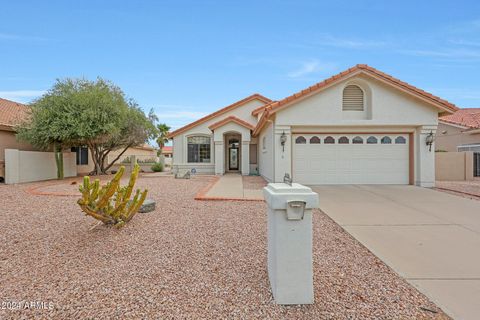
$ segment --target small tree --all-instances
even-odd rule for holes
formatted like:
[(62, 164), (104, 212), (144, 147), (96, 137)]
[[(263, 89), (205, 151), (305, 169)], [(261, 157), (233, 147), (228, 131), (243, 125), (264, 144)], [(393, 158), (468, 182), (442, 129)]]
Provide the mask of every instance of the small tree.
[[(99, 78), (95, 81), (90, 81), (83, 79), (70, 79), (58, 80), (48, 92), (31, 105), (31, 114), (28, 121), (18, 127), (18, 139), (29, 141), (34, 146), (47, 150), (53, 147), (56, 155), (59, 178), (63, 178), (63, 159), (60, 152), (64, 149), (73, 146), (87, 145), (91, 153), (95, 167), (92, 174), (103, 174), (130, 147), (143, 144), (154, 134), (155, 130), (153, 123), (149, 120), (133, 100), (127, 100), (120, 88), (108, 81)], [(122, 149), (120, 155), (108, 165), (104, 164), (110, 151)]]
[(169, 140), (168, 135), (171, 128), (166, 124), (164, 123), (159, 123), (161, 124), (157, 124), (156, 129), (157, 127), (157, 134), (156, 141), (158, 145), (159, 149), (158, 154), (159, 157), (162, 153), (162, 150), (165, 145)]

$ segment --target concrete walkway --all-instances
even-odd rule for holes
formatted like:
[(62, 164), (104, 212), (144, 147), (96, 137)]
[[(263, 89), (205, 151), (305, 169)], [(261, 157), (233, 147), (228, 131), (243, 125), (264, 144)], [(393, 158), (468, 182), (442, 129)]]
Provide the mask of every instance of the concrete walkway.
[(478, 319), (480, 314), (480, 201), (467, 199), (441, 192), (412, 186), (314, 186), (314, 190), (319, 193), (321, 209), (388, 265), (426, 295), (454, 319)]
[(262, 189), (246, 189), (244, 185), (242, 175), (238, 174), (226, 174), (219, 177), (219, 179), (205, 192), (197, 197), (197, 199), (202, 200), (259, 200), (257, 201), (263, 200), (263, 193)]

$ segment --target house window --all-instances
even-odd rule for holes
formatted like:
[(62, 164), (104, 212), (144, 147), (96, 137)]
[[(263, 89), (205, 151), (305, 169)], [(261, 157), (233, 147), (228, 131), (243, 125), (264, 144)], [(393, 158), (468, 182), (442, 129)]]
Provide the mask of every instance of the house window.
[(71, 150), (71, 152), (75, 152), (76, 154), (76, 165), (88, 165), (88, 147), (72, 147)]
[(402, 136), (398, 136), (395, 140), (395, 144), (406, 144), (406, 139)]
[(306, 144), (306, 140), (305, 137), (301, 136), (300, 136), (296, 138), (295, 143), (298, 144)]
[(187, 155), (189, 163), (209, 163), (210, 161), (211, 148), (210, 137), (202, 136), (193, 136), (187, 138), (187, 149), (188, 147)]
[(363, 111), (364, 109), (364, 95), (363, 91), (359, 86), (355, 85), (349, 85), (344, 88), (343, 95), (343, 101), (342, 110), (347, 111)]
[(367, 144), (376, 144), (378, 143), (378, 139), (376, 137), (372, 136), (370, 136), (367, 140)]
[(341, 136), (343, 137), (339, 138), (338, 143), (341, 144), (347, 144), (349, 143), (349, 139), (345, 136)]
[(329, 136), (325, 138), (324, 141), (325, 144), (333, 144), (335, 143), (335, 139), (333, 137)]
[(391, 144), (392, 142), (391, 138), (387, 136), (384, 136), (381, 140), (381, 144)]
[(353, 144), (363, 144), (363, 138), (359, 136), (357, 136), (353, 138), (352, 141)]
[(265, 135), (262, 139), (262, 150), (265, 151), (267, 150), (266, 143), (266, 137)]
[(314, 136), (310, 138), (310, 144), (319, 144), (321, 143), (320, 138), (316, 137), (318, 136)]

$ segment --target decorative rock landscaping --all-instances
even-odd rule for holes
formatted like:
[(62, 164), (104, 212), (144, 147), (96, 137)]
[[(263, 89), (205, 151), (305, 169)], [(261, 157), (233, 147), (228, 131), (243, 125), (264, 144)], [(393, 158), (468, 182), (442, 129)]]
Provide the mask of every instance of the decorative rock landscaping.
[(306, 306), (280, 306), (273, 303), (266, 267), (266, 208), (264, 202), (208, 201), (194, 201), (194, 196), (212, 180), (208, 177), (194, 176), (190, 181), (171, 177), (139, 178), (138, 188), (149, 188), (149, 197), (157, 201), (156, 214), (138, 215), (121, 230), (102, 225), (92, 228), (97, 222), (82, 213), (73, 197), (60, 197), (45, 195), (33, 195), (24, 191), (29, 185), (0, 185), (1, 205), (0, 224), (2, 228), (0, 235), (0, 294), (2, 302), (39, 301), (52, 304), (52, 309), (0, 310), (0, 319), (21, 318), (54, 318), (58, 319), (83, 318), (206, 319), (210, 318), (279, 319), (449, 319), (444, 313), (318, 209), (313, 214), (313, 249), (315, 304)]
[(138, 212), (142, 213), (146, 213), (154, 211), (156, 207), (156, 203), (154, 200), (150, 199), (146, 199), (140, 208)]

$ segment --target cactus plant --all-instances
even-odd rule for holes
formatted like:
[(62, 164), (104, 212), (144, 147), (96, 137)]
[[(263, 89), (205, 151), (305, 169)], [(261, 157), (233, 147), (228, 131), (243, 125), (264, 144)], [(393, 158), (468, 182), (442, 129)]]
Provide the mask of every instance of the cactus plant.
[(131, 174), (128, 186), (120, 186), (120, 180), (126, 168), (122, 165), (112, 180), (102, 187), (100, 184), (100, 180), (96, 178), (94, 182), (90, 182), (90, 176), (85, 176), (83, 180), (83, 184), (79, 186), (79, 190), (83, 195), (77, 202), (86, 215), (89, 215), (96, 219), (101, 221), (106, 224), (120, 228), (130, 221), (140, 208), (147, 196), (148, 190), (141, 192), (138, 188), (132, 200), (131, 198), (132, 192), (140, 169), (140, 165), (136, 164)]

